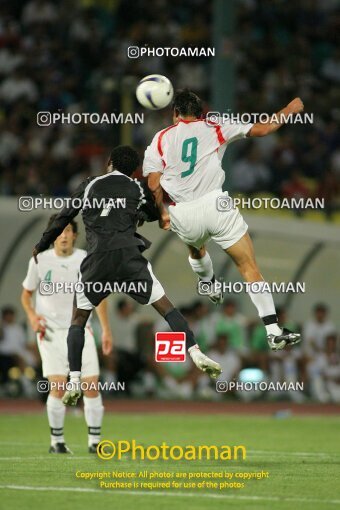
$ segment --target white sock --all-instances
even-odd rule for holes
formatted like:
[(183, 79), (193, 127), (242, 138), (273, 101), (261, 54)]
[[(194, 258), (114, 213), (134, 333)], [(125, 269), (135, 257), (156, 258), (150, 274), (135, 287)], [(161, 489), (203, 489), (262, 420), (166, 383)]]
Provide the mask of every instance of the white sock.
[(60, 442), (64, 442), (64, 438), (63, 431), (66, 409), (63, 404), (61, 399), (49, 395), (47, 399), (46, 406), (47, 410), (48, 420), (51, 432), (51, 444), (53, 445)]
[[(266, 282), (261, 281), (259, 282), (255, 282), (256, 284), (254, 291), (256, 287), (256, 292), (252, 291), (249, 287), (248, 293), (253, 303), (257, 309), (260, 317), (263, 318), (268, 316), (275, 315), (276, 317), (276, 312), (274, 303), (272, 295), (269, 290), (261, 291)], [(266, 325), (265, 326), (267, 334), (279, 335), (282, 333), (282, 329), (279, 327), (277, 322)]]
[(212, 261), (208, 252), (200, 259), (194, 259), (189, 256), (188, 259), (192, 269), (199, 277), (203, 281), (211, 281), (214, 274)]
[(80, 382), (80, 378), (81, 372), (79, 371), (70, 371), (70, 382), (78, 383)]
[(102, 397), (100, 393), (96, 398), (83, 397), (84, 403), (84, 410), (85, 418), (88, 428), (88, 443), (90, 447), (90, 445), (99, 443), (101, 439), (101, 428), (103, 417), (104, 411), (104, 407), (102, 401)]
[(191, 346), (188, 350), (189, 353), (191, 357), (195, 356), (196, 354), (201, 353), (200, 346), (199, 348), (198, 344), (193, 345), (195, 346)]
[(282, 331), (282, 327), (281, 329), (278, 325), (278, 323), (272, 323), (274, 324), (265, 325), (266, 331), (268, 336), (269, 335), (271, 334), (276, 336), (281, 335)]

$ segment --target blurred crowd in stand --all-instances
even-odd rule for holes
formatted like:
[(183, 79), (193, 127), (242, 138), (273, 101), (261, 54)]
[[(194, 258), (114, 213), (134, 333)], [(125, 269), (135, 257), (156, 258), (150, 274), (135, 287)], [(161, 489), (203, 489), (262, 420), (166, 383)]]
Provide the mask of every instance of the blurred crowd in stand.
[[(168, 326), (164, 319), (154, 322), (141, 316), (132, 300), (123, 298), (117, 302), (111, 315), (115, 349), (110, 357), (105, 357), (101, 354), (100, 333), (97, 329), (98, 350), (101, 366), (101, 380), (113, 389), (118, 388), (118, 382), (125, 384), (125, 392), (109, 391), (107, 396), (115, 398), (124, 397), (193, 398), (219, 400), (230, 397), (243, 400), (260, 399), (287, 399), (300, 402), (310, 399), (322, 402), (340, 402), (340, 374), (339, 333), (336, 329), (327, 306), (321, 303), (316, 304), (311, 312), (311, 318), (303, 324), (293, 323), (283, 308), (278, 309), (279, 323), (290, 329), (302, 331), (303, 340), (302, 344), (277, 352), (269, 351), (265, 329), (261, 322), (247, 319), (238, 308), (236, 301), (228, 298), (220, 308), (212, 310), (204, 301), (196, 301), (182, 307), (181, 311), (188, 321), (202, 350), (222, 365), (223, 373), (218, 380), (227, 382), (256, 381), (292, 384), (290, 390), (270, 391), (218, 391), (219, 387), (193, 365), (189, 357), (185, 363), (155, 363), (155, 331), (168, 331)], [(31, 398), (37, 398), (36, 380), (41, 379), (40, 360), (34, 338), (16, 320), (15, 309), (6, 306), (2, 311), (0, 346), (0, 396), (13, 396), (21, 394)], [(256, 374), (255, 380), (251, 374)]]
[[(212, 3), (204, 0), (172, 1), (121, 0), (91, 1), (12, 0), (0, 4), (0, 195), (37, 195), (68, 196), (85, 176), (99, 173), (113, 145), (120, 143), (122, 126), (102, 124), (58, 124), (42, 127), (37, 125), (37, 111), (66, 113), (83, 112), (109, 113), (122, 111), (124, 93), (142, 77), (151, 73), (166, 74), (177, 88), (190, 87), (204, 99), (206, 112), (210, 109), (212, 58), (160, 57), (127, 58), (128, 46), (151, 47), (212, 47)], [(314, 124), (287, 126), (271, 137), (235, 144), (234, 163), (227, 173), (227, 187), (237, 193), (248, 195), (264, 193), (291, 198), (325, 198), (325, 211), (331, 219), (340, 205), (340, 152), (339, 148), (340, 50), (336, 44), (340, 27), (340, 6), (337, 0), (302, 0), (298, 2), (279, 0), (239, 0), (236, 4), (235, 31), (231, 41), (224, 41), (220, 48), (233, 48), (229, 55), (235, 64), (235, 113), (274, 113), (297, 95), (303, 99), (307, 112), (314, 114)], [(170, 110), (158, 112), (145, 112), (145, 123), (132, 126), (133, 143), (142, 154), (156, 132), (171, 122)], [(135, 100), (134, 111), (143, 111)]]

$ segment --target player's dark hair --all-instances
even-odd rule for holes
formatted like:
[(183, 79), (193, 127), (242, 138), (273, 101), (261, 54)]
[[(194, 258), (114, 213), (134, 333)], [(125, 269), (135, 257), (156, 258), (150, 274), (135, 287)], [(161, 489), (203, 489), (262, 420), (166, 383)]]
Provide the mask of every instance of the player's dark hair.
[(281, 306), (277, 306), (276, 309), (276, 314), (277, 316), (281, 315), (286, 312), (286, 311), (285, 307)]
[(126, 299), (122, 298), (123, 299), (119, 299), (116, 306), (117, 310), (121, 311), (123, 309), (127, 306), (128, 302)]
[(192, 310), (194, 311), (202, 307), (203, 306), (205, 306), (205, 302), (204, 304), (201, 300), (197, 300), (193, 301), (193, 302), (191, 306)]
[(227, 298), (223, 303), (223, 307), (232, 306), (236, 307), (237, 306), (235, 300), (231, 298)]
[[(77, 222), (73, 219), (68, 223), (71, 224), (73, 233), (76, 234), (78, 233), (78, 226)], [(50, 216), (47, 226), (47, 229), (49, 229), (57, 216), (57, 214), (54, 214)]]
[(113, 169), (118, 171), (128, 176), (130, 176), (137, 168), (139, 166), (140, 160), (139, 156), (136, 150), (129, 146), (116, 146), (112, 151), (110, 155), (109, 164), (112, 164)]
[(176, 91), (172, 105), (172, 109), (174, 110), (176, 114), (183, 116), (193, 116), (198, 118), (202, 116), (203, 110), (202, 102), (200, 98), (194, 93), (188, 89), (185, 89)]
[(16, 313), (16, 312), (15, 308), (9, 305), (5, 305), (1, 310), (1, 314), (3, 318), (7, 315), (15, 315)]
[(219, 339), (224, 339), (228, 341), (229, 341), (229, 334), (225, 332), (221, 332), (216, 335), (216, 341), (221, 340)]
[(326, 304), (321, 302), (314, 305), (314, 312), (320, 311), (327, 312), (328, 312), (328, 308)]

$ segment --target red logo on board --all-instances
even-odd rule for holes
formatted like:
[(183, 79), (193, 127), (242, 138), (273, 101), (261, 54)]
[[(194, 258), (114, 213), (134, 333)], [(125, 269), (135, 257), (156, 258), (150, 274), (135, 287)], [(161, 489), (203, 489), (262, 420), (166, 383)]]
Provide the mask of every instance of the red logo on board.
[(157, 332), (155, 336), (155, 360), (158, 362), (185, 362), (186, 358), (186, 336), (185, 332)]

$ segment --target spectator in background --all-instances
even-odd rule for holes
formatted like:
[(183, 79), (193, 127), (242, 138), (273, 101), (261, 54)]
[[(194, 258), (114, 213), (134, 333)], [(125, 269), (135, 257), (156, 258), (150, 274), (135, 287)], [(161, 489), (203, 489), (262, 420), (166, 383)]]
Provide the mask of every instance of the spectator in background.
[(21, 49), (17, 43), (13, 42), (14, 43), (9, 43), (7, 47), (0, 49), (0, 75), (4, 76), (13, 72), (18, 67), (24, 64), (25, 60), (24, 56)]
[(271, 179), (269, 167), (263, 162), (259, 151), (255, 144), (253, 145), (245, 157), (236, 162), (231, 169), (232, 173), (231, 182), (233, 190), (238, 192), (247, 193), (253, 193), (259, 191), (268, 191), (270, 187), (270, 181)]
[[(242, 361), (240, 355), (231, 347), (228, 334), (224, 333), (221, 333), (217, 335), (215, 342), (212, 347), (208, 352), (208, 356), (213, 356), (221, 366), (222, 370), (222, 374), (218, 379), (229, 382), (237, 379), (242, 366)], [(205, 398), (210, 397), (214, 398), (221, 397), (221, 395), (225, 395), (228, 393), (216, 393), (216, 387), (210, 385), (210, 381), (206, 378), (200, 377), (198, 384), (198, 395)]]
[(316, 192), (317, 198), (324, 198), (325, 208), (326, 213), (330, 218), (336, 210), (340, 210), (340, 171), (338, 176), (335, 171), (331, 169), (325, 171), (321, 181), (319, 181)]
[(291, 173), (290, 179), (284, 182), (282, 186), (282, 197), (290, 199), (297, 199), (297, 200), (301, 198), (305, 199), (311, 196), (310, 190), (307, 186), (300, 171), (296, 167)]
[(329, 311), (327, 306), (323, 303), (319, 303), (314, 306), (312, 319), (306, 322), (303, 329), (303, 337), (304, 341), (302, 347), (304, 353), (306, 365), (306, 369), (311, 395), (319, 401), (327, 401), (325, 394), (322, 376), (322, 371), (324, 370), (325, 360), (324, 354), (326, 349), (326, 340), (328, 336), (335, 334), (336, 329), (334, 324), (329, 318)]
[(334, 323), (329, 318), (329, 311), (327, 306), (323, 303), (319, 303), (314, 306), (313, 313), (313, 318), (306, 322), (303, 328), (303, 340), (302, 347), (305, 353), (310, 360), (313, 360), (319, 353), (324, 352), (327, 336), (335, 332), (336, 330)]
[(322, 403), (331, 402), (340, 403), (340, 360), (338, 348), (338, 337), (336, 333), (332, 333), (326, 336), (323, 352), (319, 353), (309, 365), (310, 382), (311, 397)]
[(329, 395), (331, 402), (340, 403), (340, 359), (338, 345), (338, 336), (334, 333), (327, 336), (326, 341), (326, 345), (325, 352), (323, 358), (324, 362), (324, 366), (321, 372), (324, 382), (326, 391)]
[(165, 364), (156, 363), (153, 356), (152, 364), (153, 362), (154, 373), (156, 373), (161, 384), (158, 388), (157, 395), (160, 398), (173, 398), (188, 399), (192, 398), (197, 379), (201, 376), (196, 371), (196, 367), (193, 367), (188, 358), (183, 362), (163, 363)]
[(338, 47), (331, 56), (324, 61), (321, 71), (322, 75), (329, 80), (332, 81), (340, 83), (340, 50)]
[[(147, 320), (141, 320), (137, 327), (137, 331), (139, 350), (143, 363), (143, 371), (139, 374), (137, 382), (132, 387), (133, 394), (137, 396), (155, 396), (163, 399), (174, 398), (188, 399), (192, 396), (197, 380), (200, 376), (200, 372), (190, 362), (188, 358), (183, 362), (159, 363), (155, 361), (155, 331), (170, 331), (169, 326), (163, 318), (155, 324)], [(188, 307), (181, 307), (180, 312), (192, 326), (193, 316), (193, 306)]]
[(262, 322), (257, 322), (254, 326), (251, 331), (250, 335), (249, 344), (250, 349), (249, 356), (249, 362), (259, 368), (264, 372), (268, 374), (270, 370), (270, 351), (267, 340), (266, 331), (264, 327)]
[[(14, 367), (18, 368), (20, 372), (20, 381), (24, 395), (30, 397), (35, 396), (36, 392), (32, 382), (32, 377), (28, 377), (27, 374), (34, 375), (34, 368), (37, 364), (37, 357), (34, 353), (34, 349), (29, 349), (24, 328), (16, 322), (16, 312), (14, 308), (10, 306), (5, 306), (1, 312), (0, 343), (0, 383), (6, 383), (9, 379), (9, 370)], [(31, 368), (31, 371), (26, 369)]]
[[(119, 382), (125, 382), (126, 390), (129, 394), (131, 390), (130, 386), (133, 381), (140, 370), (142, 366), (141, 355), (137, 347), (136, 329), (137, 325), (137, 321), (134, 303), (125, 298), (121, 298), (117, 303), (115, 312), (112, 319), (112, 328), (113, 336), (115, 340), (114, 349), (116, 372), (115, 376)], [(108, 373), (104, 376), (108, 379)]]
[(5, 124), (7, 123), (2, 119), (0, 119), (0, 164), (6, 165), (14, 157), (18, 150), (21, 145), (20, 138), (14, 127)]
[(212, 315), (206, 302), (199, 301), (195, 301), (192, 305), (192, 329), (198, 344), (203, 352), (207, 352), (208, 348), (211, 346), (215, 336), (213, 320), (212, 319)]
[(34, 82), (31, 78), (27, 76), (27, 70), (24, 70), (23, 67), (16, 67), (12, 74), (7, 77), (2, 83), (0, 87), (0, 97), (5, 103), (12, 104), (17, 101), (24, 99), (28, 102), (32, 103), (37, 100), (38, 94), (38, 90)]
[(215, 320), (215, 334), (220, 335), (228, 335), (228, 343), (229, 347), (240, 353), (244, 353), (247, 351), (246, 338), (246, 329), (247, 321), (245, 316), (238, 312), (236, 302), (232, 299), (228, 299), (223, 303), (221, 312), (216, 313), (214, 320)]
[[(210, 73), (212, 60), (204, 58), (184, 58), (146, 57), (142, 59), (129, 59), (126, 55), (128, 46), (211, 47), (213, 28), (211, 3), (201, 0), (189, 0), (165, 5), (162, 1), (151, 4), (145, 0), (100, 2), (78, 2), (42, 0), (30, 0), (26, 2), (5, 2), (0, 33), (0, 92), (1, 97), (0, 114), (7, 129), (0, 134), (0, 193), (4, 195), (29, 194), (33, 188), (30, 167), (34, 168), (33, 180), (40, 183), (37, 193), (59, 196), (70, 194), (78, 174), (90, 175), (97, 170), (101, 151), (121, 142), (119, 125), (67, 125), (60, 124), (42, 128), (36, 125), (36, 112), (47, 110), (69, 112), (121, 112), (123, 95), (129, 89), (125, 85), (127, 76), (131, 83), (152, 72), (169, 76), (176, 89), (186, 84), (199, 91), (206, 102), (205, 111), (211, 110), (208, 102), (212, 95)], [(314, 125), (288, 127), (276, 135), (257, 140), (254, 146), (261, 151), (250, 158), (235, 150), (235, 163), (240, 170), (235, 183), (242, 193), (269, 191), (281, 196), (282, 183), (288, 180), (292, 169), (296, 166), (304, 177), (308, 176), (318, 183), (323, 180), (320, 192), (331, 197), (331, 206), (326, 213), (340, 208), (340, 188), (333, 185), (335, 176), (323, 174), (330, 169), (336, 171), (339, 125), (335, 106), (338, 102), (339, 51), (336, 47), (338, 6), (336, 2), (294, 3), (288, 10), (285, 2), (271, 2), (268, 24), (268, 2), (252, 1), (236, 2), (235, 21), (237, 29), (221, 48), (235, 66), (235, 112), (272, 112), (274, 105), (284, 102), (294, 91), (304, 99), (306, 111), (315, 113)], [(155, 132), (168, 125), (170, 109), (156, 112), (145, 112), (145, 125), (132, 125), (132, 140), (142, 152)], [(295, 31), (296, 19), (308, 20)], [(317, 22), (317, 35), (310, 27)], [(136, 101), (133, 106), (136, 111), (142, 111)], [(90, 145), (89, 153), (84, 146)]]
[(31, 25), (37, 23), (42, 23), (42, 24), (55, 22), (57, 19), (57, 9), (53, 3), (47, 0), (32, 0), (26, 4), (22, 14), (22, 21), (24, 25)]
[[(295, 348), (288, 348), (283, 352), (270, 352), (269, 374), (270, 380), (274, 382), (279, 382), (296, 383), (301, 381), (301, 377), (303, 374), (303, 357), (300, 345)], [(277, 311), (278, 320), (279, 324), (286, 328), (294, 327), (296, 332), (300, 330), (299, 326), (287, 318), (287, 313), (284, 307), (278, 307), (276, 311)], [(301, 391), (298, 390), (294, 391), (287, 391), (286, 396), (291, 400), (299, 403), (304, 400), (304, 396)], [(274, 393), (274, 397), (279, 396)]]

